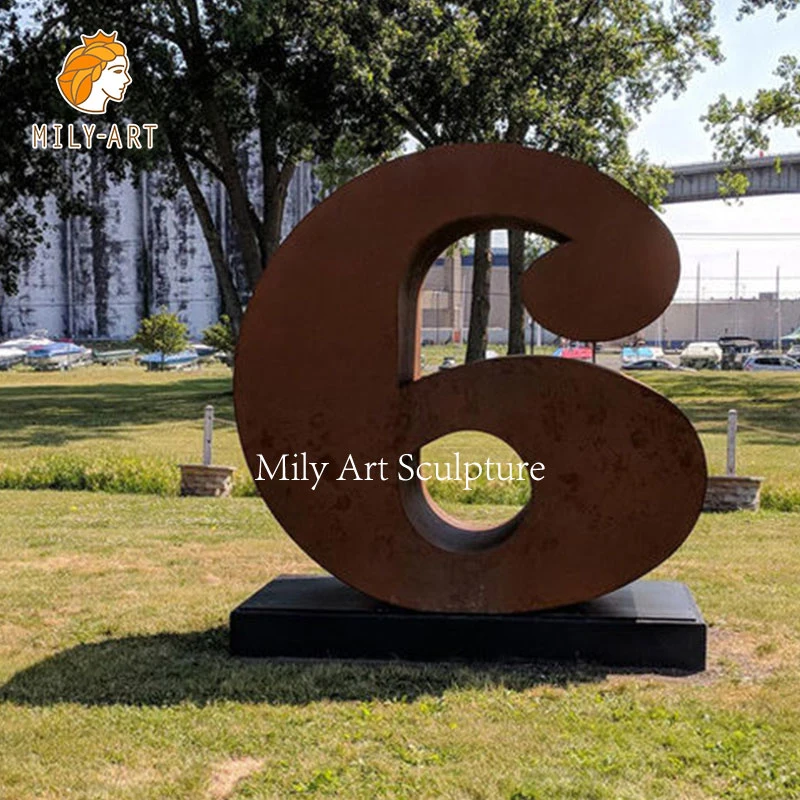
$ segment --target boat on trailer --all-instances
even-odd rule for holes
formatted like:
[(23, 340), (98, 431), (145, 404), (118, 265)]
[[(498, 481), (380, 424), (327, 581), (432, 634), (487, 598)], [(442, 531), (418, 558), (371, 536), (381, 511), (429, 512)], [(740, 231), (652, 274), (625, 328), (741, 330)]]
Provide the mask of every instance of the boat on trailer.
[(194, 350), (202, 362), (209, 362), (213, 360), (218, 352), (216, 348), (202, 343), (190, 343), (188, 349), (190, 350)]
[(91, 350), (71, 342), (52, 342), (48, 345), (35, 346), (27, 350), (25, 359), (28, 364), (39, 370), (65, 370), (91, 363)]
[(138, 350), (134, 349), (119, 349), (121, 350), (101, 351), (93, 351), (93, 360), (98, 363), (105, 365), (114, 365), (121, 362), (135, 360), (138, 354)]
[(0, 347), (0, 370), (6, 370), (17, 363), (21, 363), (24, 361), (26, 354), (26, 350), (18, 347), (13, 347), (2, 345)]
[(42, 347), (54, 343), (51, 339), (47, 338), (47, 331), (43, 330), (37, 330), (28, 335), (11, 339), (0, 343), (0, 370), (6, 370), (18, 363), (24, 362), (29, 351), (38, 347)]
[(174, 354), (166, 355), (160, 352), (149, 353), (139, 358), (139, 363), (144, 364), (148, 370), (168, 370), (186, 368), (199, 362), (199, 357), (196, 351), (189, 349)]
[(26, 351), (36, 347), (42, 347), (54, 343), (54, 340), (48, 338), (46, 329), (38, 329), (27, 335), (8, 340), (4, 342), (0, 343), (0, 348), (18, 348)]

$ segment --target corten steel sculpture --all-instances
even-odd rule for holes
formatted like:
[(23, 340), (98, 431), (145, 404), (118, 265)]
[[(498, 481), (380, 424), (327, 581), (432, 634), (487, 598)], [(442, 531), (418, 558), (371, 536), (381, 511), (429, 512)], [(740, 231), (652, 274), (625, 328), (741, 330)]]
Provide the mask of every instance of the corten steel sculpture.
[[(520, 612), (575, 603), (607, 593), (645, 574), (669, 556), (690, 533), (703, 503), (707, 471), (701, 444), (686, 417), (661, 395), (626, 377), (589, 364), (526, 356), (490, 360), (419, 378), (419, 293), (428, 266), (451, 242), (478, 229), (514, 227), (540, 232), (561, 243), (525, 272), (523, 294), (528, 311), (548, 329), (574, 339), (594, 341), (623, 337), (642, 328), (664, 311), (678, 285), (679, 257), (672, 235), (651, 210), (616, 182), (579, 162), (513, 145), (446, 146), (392, 161), (347, 184), (313, 211), (291, 234), (269, 264), (245, 315), (235, 366), (235, 402), (241, 440), (251, 471), (258, 472), (258, 453), (271, 464), (283, 454), (306, 452), (331, 465), (313, 493), (309, 483), (269, 480), (256, 484), (280, 524), (311, 557), (343, 582), (382, 601), (418, 610), (461, 612)], [(393, 466), (398, 458), (446, 434), (465, 429), (481, 430), (507, 441), (525, 461), (545, 463), (546, 479), (536, 484), (535, 497), (516, 517), (492, 530), (472, 531), (434, 507), (420, 483), (400, 483), (390, 468), (387, 481), (336, 481), (349, 453), (358, 464), (385, 458)]]

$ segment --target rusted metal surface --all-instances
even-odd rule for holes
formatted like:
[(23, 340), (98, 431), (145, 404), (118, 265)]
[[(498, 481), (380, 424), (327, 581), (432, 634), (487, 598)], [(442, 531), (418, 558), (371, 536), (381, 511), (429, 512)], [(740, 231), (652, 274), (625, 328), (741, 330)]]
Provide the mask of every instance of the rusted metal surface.
[[(698, 518), (705, 492), (706, 470), (702, 448), (689, 421), (662, 396), (625, 377), (588, 364), (522, 356), (468, 365), (419, 379), (418, 300), (421, 283), (430, 264), (450, 242), (475, 230), (513, 226), (539, 231), (563, 242), (524, 274), (524, 298), (529, 311), (548, 329), (579, 340), (603, 340), (633, 333), (658, 316), (672, 298), (680, 272), (676, 243), (654, 213), (614, 181), (576, 162), (511, 145), (462, 145), (431, 150), (391, 162), (347, 184), (312, 212), (295, 230), (273, 258), (247, 309), (235, 365), (235, 402), (241, 440), (250, 469), (257, 474), (259, 453), (271, 465), (284, 455), (307, 453), (309, 459), (330, 464), (314, 491), (311, 482), (268, 480), (256, 484), (284, 530), (320, 565), (350, 585), (380, 600), (416, 609), (461, 612), (517, 612), (574, 603), (611, 591), (653, 569), (682, 543)], [(462, 429), (482, 430), (508, 442), (525, 461), (545, 463), (545, 479), (535, 485), (535, 497), (513, 520), (491, 531), (471, 531), (434, 508), (419, 483), (401, 483), (396, 475), (398, 458), (443, 435)], [(386, 459), (386, 481), (337, 480), (350, 454), (357, 465)]]

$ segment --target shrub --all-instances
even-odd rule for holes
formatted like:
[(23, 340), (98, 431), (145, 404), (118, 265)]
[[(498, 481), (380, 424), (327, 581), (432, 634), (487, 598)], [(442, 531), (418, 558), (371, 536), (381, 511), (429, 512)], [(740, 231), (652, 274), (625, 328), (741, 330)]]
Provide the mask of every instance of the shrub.
[(178, 496), (180, 481), (178, 468), (168, 462), (152, 458), (142, 458), (104, 454), (90, 458), (74, 454), (58, 453), (38, 458), (22, 466), (0, 465), (0, 489), (20, 489), (33, 490), (46, 489), (68, 491), (100, 491), (112, 493), (126, 493), (168, 495)]
[(245, 470), (244, 472), (238, 470), (234, 475), (234, 479), (232, 493), (232, 497), (254, 497), (259, 496), (255, 482), (249, 472)]
[(188, 326), (180, 321), (177, 315), (162, 307), (158, 313), (141, 321), (140, 326), (133, 340), (136, 346), (149, 353), (161, 352), (164, 356), (180, 352), (185, 349), (188, 343)]
[(222, 315), (219, 321), (205, 329), (202, 334), (204, 344), (224, 352), (233, 353), (235, 348), (236, 338), (230, 319), (227, 315)]
[(761, 497), (761, 509), (770, 510), (785, 512), (800, 512), (800, 488), (795, 488), (783, 486), (777, 487), (763, 487)]
[(482, 474), (466, 491), (462, 481), (440, 481), (433, 479), (427, 482), (428, 491), (432, 498), (438, 502), (451, 502), (472, 505), (504, 505), (521, 506), (527, 503), (530, 498), (531, 490), (528, 481), (490, 481)]

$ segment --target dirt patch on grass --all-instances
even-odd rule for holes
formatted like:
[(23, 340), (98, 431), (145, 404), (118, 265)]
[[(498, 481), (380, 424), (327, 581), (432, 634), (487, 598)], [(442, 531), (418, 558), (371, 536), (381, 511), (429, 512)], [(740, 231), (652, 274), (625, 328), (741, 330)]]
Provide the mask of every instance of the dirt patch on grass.
[(785, 635), (773, 628), (766, 634), (757, 634), (716, 626), (709, 629), (708, 652), (709, 673), (717, 675), (728, 675), (744, 681), (761, 682), (790, 664), (797, 662), (799, 648), (797, 642), (790, 635)]
[[(102, 575), (111, 572), (127, 572), (142, 571), (148, 569), (148, 564), (143, 564), (140, 556), (136, 558), (124, 559), (118, 556), (110, 556), (102, 554), (66, 554), (6, 562), (3, 566), (12, 572), (22, 572), (67, 573), (84, 576)], [(158, 567), (162, 572), (164, 567)]]
[(747, 686), (756, 687), (777, 673), (794, 665), (800, 660), (800, 645), (790, 635), (771, 629), (768, 634), (755, 634), (726, 627), (715, 626), (708, 629), (707, 668), (704, 672), (690, 673), (670, 670), (656, 673), (638, 669), (612, 673), (607, 676), (608, 683), (613, 686), (624, 684), (633, 676), (658, 684), (678, 683), (688, 685), (710, 686), (721, 682), (734, 680), (743, 688)]
[(258, 771), (264, 764), (263, 760), (250, 757), (236, 758), (219, 763), (213, 768), (209, 783), (207, 795), (210, 800), (224, 800), (232, 795), (238, 783)]

